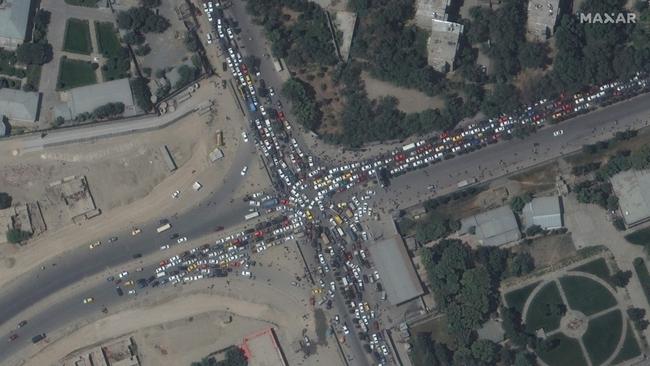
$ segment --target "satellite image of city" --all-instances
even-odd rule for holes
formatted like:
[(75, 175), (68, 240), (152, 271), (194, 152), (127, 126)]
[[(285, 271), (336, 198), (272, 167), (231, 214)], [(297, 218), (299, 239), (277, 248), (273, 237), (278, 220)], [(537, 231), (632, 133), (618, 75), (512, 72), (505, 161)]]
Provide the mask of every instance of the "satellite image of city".
[(0, 366), (564, 366), (649, 365), (650, 313), (650, 18), (649, 0), (0, 0), (0, 337)]

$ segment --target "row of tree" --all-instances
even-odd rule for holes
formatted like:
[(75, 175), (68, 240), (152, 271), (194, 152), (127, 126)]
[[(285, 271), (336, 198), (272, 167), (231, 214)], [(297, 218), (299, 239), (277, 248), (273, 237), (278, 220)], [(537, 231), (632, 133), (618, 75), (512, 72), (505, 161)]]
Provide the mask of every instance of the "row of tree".
[(119, 11), (116, 18), (118, 27), (121, 29), (128, 30), (138, 33), (161, 33), (168, 29), (170, 25), (168, 20), (147, 7), (142, 6), (140, 7), (132, 7), (125, 11)]

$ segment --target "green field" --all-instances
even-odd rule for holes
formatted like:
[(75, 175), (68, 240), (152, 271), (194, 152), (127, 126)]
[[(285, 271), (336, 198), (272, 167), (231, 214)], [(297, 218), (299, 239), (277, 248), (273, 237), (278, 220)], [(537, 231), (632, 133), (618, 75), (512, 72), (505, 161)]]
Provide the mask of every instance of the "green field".
[(65, 90), (81, 86), (89, 85), (97, 83), (95, 71), (91, 63), (86, 61), (74, 60), (62, 57), (60, 65), (57, 86), (57, 90)]
[(616, 300), (606, 287), (588, 278), (568, 275), (559, 279), (569, 303), (568, 306), (573, 309), (581, 312), (587, 315), (591, 315), (603, 310), (613, 307), (617, 304)]
[(625, 236), (625, 239), (629, 242), (633, 244), (640, 245), (644, 245), (648, 243), (650, 243), (650, 227), (642, 229), (641, 229), (631, 233)]
[(571, 270), (576, 271), (589, 273), (597, 276), (609, 283), (610, 279), (610, 272), (608, 267), (604, 258), (600, 258), (582, 265)]
[(600, 365), (610, 357), (616, 348), (622, 334), (622, 316), (620, 310), (614, 310), (589, 321), (588, 328), (582, 339), (588, 354), (594, 366)]
[(90, 36), (89, 24), (87, 20), (82, 20), (74, 18), (68, 18), (67, 20), (64, 39), (63, 51), (88, 55), (92, 53), (92, 42)]
[(641, 351), (632, 329), (632, 324), (628, 324), (626, 335), (623, 346), (616, 357), (612, 363), (614, 364), (618, 364), (623, 362), (634, 358), (640, 355)]
[(94, 22), (97, 43), (99, 51), (102, 55), (106, 57), (110, 57), (118, 54), (122, 47), (119, 40), (117, 35), (117, 31), (114, 26), (112, 22)]
[(551, 349), (546, 352), (539, 352), (538, 356), (550, 366), (586, 366), (587, 364), (577, 340), (566, 336), (562, 333), (555, 334), (547, 339), (552, 345)]
[(65, 4), (66, 3), (70, 5), (80, 6), (91, 7), (97, 7), (97, 1), (99, 0), (65, 0)]
[(516, 309), (520, 314), (523, 310), (524, 304), (531, 293), (538, 284), (539, 286), (539, 282), (535, 282), (535, 283), (507, 293), (505, 297), (508, 307)]
[(525, 323), (526, 327), (529, 331), (533, 332), (542, 327), (547, 332), (557, 329), (563, 314), (558, 310), (563, 304), (559, 291), (555, 282), (550, 282), (543, 287), (534, 297), (525, 316)]

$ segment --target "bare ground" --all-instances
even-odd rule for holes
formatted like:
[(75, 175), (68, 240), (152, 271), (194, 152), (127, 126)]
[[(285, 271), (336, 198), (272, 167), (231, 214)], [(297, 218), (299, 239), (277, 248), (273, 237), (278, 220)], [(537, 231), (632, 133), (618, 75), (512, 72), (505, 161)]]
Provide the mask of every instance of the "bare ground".
[(440, 108), (444, 107), (444, 101), (439, 97), (430, 97), (414, 89), (399, 87), (387, 82), (372, 78), (367, 72), (362, 72), (362, 78), (365, 83), (367, 93), (370, 99), (377, 99), (386, 96), (394, 96), (399, 102), (398, 108), (407, 113), (419, 112), (429, 108)]

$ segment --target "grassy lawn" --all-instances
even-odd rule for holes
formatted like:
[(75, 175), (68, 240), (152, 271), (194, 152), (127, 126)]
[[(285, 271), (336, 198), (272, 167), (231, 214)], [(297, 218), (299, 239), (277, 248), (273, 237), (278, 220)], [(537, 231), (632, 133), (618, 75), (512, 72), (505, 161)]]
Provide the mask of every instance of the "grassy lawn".
[(548, 338), (553, 346), (548, 352), (539, 352), (538, 356), (550, 366), (563, 366), (567, 365), (576, 366), (586, 366), (587, 364), (579, 345), (578, 340), (566, 336), (562, 333), (559, 333)]
[(63, 50), (69, 52), (89, 55), (92, 51), (92, 45), (90, 35), (89, 24), (87, 20), (82, 20), (74, 18), (68, 18), (67, 20), (64, 39)]
[(650, 227), (642, 229), (641, 229), (631, 233), (625, 236), (625, 239), (629, 242), (633, 244), (640, 245), (645, 245), (645, 244), (650, 242)]
[(588, 278), (573, 276), (565, 276), (559, 279), (564, 291), (570, 308), (577, 310), (587, 315), (591, 315), (614, 306), (617, 304), (616, 300), (608, 290), (600, 284)]
[(644, 260), (640, 257), (635, 259), (633, 263), (636, 272), (643, 289), (646, 298), (650, 303), (650, 274), (648, 270)]
[(508, 307), (516, 309), (520, 313), (522, 312), (525, 303), (530, 294), (533, 290), (539, 283), (539, 282), (534, 283), (516, 290), (509, 292), (505, 295), (505, 299), (507, 303)]
[(95, 7), (97, 7), (97, 0), (65, 0), (65, 3), (76, 6)]
[(97, 44), (98, 44), (99, 52), (106, 57), (110, 57), (113, 55), (117, 55), (122, 47), (119, 40), (117, 36), (117, 31), (114, 26), (112, 22), (95, 22), (95, 29)]
[(640, 355), (641, 353), (638, 343), (631, 328), (633, 325), (628, 323), (628, 326), (624, 342), (622, 347), (618, 354), (612, 363), (614, 364), (618, 364), (623, 362), (634, 358)]
[(590, 320), (587, 330), (582, 339), (593, 365), (600, 365), (610, 357), (616, 348), (622, 333), (622, 316), (620, 310), (614, 310), (594, 319)]
[(58, 78), (57, 87), (58, 90), (65, 90), (81, 86), (89, 85), (97, 83), (95, 71), (93, 68), (91, 63), (86, 61), (74, 60), (63, 57), (61, 60)]
[(575, 268), (571, 271), (577, 271), (589, 273), (597, 276), (609, 283), (610, 279), (610, 274), (609, 269), (604, 258), (600, 258), (582, 265)]
[(528, 312), (525, 316), (525, 324), (527, 329), (533, 332), (542, 327), (547, 332), (557, 329), (559, 326), (562, 315), (558, 310), (557, 306), (563, 304), (562, 298), (555, 282), (550, 282), (543, 287), (534, 297), (529, 307)]

